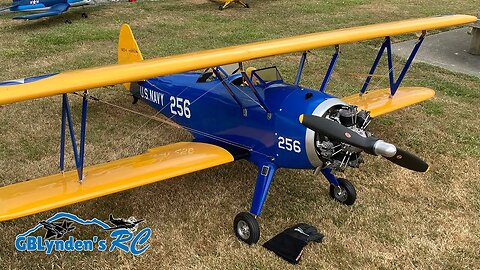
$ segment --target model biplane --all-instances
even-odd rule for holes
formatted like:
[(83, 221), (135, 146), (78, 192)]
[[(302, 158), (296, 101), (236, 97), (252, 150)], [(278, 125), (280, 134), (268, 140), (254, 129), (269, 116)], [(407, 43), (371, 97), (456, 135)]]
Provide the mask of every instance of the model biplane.
[(138, 220), (134, 217), (131, 217), (127, 219), (119, 218), (114, 218), (112, 214), (111, 215), (110, 213), (108, 222), (109, 222), (115, 226), (104, 230), (114, 230), (122, 228), (128, 229), (132, 231), (136, 231), (138, 227), (138, 224), (144, 222), (144, 220), (142, 219)]
[[(238, 214), (234, 220), (234, 230), (238, 238), (249, 244), (257, 242), (260, 234), (257, 218), (260, 214), (276, 170), (280, 168), (313, 169), (325, 176), (329, 183), (331, 197), (343, 204), (352, 205), (356, 198), (355, 188), (348, 180), (337, 178), (333, 172), (350, 167), (358, 168), (362, 161), (361, 152), (381, 156), (398, 165), (414, 171), (425, 172), (430, 168), (422, 159), (394, 145), (375, 137), (366, 129), (373, 118), (431, 98), (435, 91), (422, 87), (399, 87), (428, 30), (476, 22), (476, 16), (453, 15), (378, 24), (310, 34), (236, 46), (144, 60), (129, 26), (124, 24), (119, 32), (118, 64), (40, 76), (0, 83), (0, 105), (55, 95), (62, 95), (60, 155), (60, 170), (64, 172), (64, 151), (67, 125), (73, 148), (76, 170), (18, 183), (0, 188), (0, 220), (10, 220), (182, 175), (245, 158), (259, 168), (250, 211)], [(84, 168), (87, 109), (89, 93), (85, 90), (122, 83), (136, 99), (145, 102), (193, 135), (193, 142), (181, 142), (152, 149), (140, 155)], [(363, 86), (352, 96), (338, 98), (325, 91), (339, 55), (339, 45), (377, 38), (384, 39)], [(309, 89), (299, 85), (309, 50), (332, 45), (335, 51), (319, 89)], [(275, 66), (256, 69), (243, 67), (245, 61), (295, 52), (303, 52), (294, 84), (286, 83)], [(418, 31), (423, 32), (398, 77), (394, 76), (390, 36)], [(79, 146), (75, 138), (67, 93), (82, 91), (83, 103)], [(390, 88), (366, 91), (382, 55), (387, 51)], [(229, 68), (228, 64), (235, 64), (235, 68)]]
[(219, 0), (221, 1), (216, 1), (222, 3), (219, 7), (220, 10), (223, 10), (230, 6), (230, 5), (235, 3), (238, 4), (239, 4), (246, 8), (250, 8), (249, 7), (248, 3), (245, 2), (240, 0)]
[[(12, 5), (8, 7), (0, 8), (0, 11), (8, 10), (12, 12), (34, 12), (31, 14), (14, 17), (13, 19), (28, 20), (34, 20), (39, 19), (45, 17), (56, 16), (61, 14), (65, 12), (71, 7), (76, 7), (93, 4), (94, 2), (91, 0), (13, 0)], [(87, 18), (88, 15), (86, 13), (82, 13), (82, 18)], [(66, 19), (65, 23), (70, 23), (72, 22)]]

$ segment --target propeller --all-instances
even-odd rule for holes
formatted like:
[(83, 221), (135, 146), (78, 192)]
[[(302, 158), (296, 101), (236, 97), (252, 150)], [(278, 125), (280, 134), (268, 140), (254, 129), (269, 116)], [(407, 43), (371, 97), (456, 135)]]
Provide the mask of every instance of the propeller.
[(411, 170), (421, 172), (427, 172), (430, 166), (424, 161), (413, 154), (399, 148), (392, 144), (384, 142), (383, 140), (371, 136), (369, 137), (364, 137), (360, 135), (339, 123), (325, 118), (313, 115), (300, 115), (299, 120), (301, 124), (310, 129), (324, 135), (329, 138), (340, 141), (359, 148), (369, 154), (376, 155), (380, 155), (384, 157), (388, 160), (398, 165)]

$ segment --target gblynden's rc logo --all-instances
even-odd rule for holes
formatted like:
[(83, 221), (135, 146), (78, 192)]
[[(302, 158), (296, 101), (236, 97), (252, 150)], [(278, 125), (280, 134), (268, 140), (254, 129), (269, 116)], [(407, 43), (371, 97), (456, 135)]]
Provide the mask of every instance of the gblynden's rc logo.
[[(48, 219), (41, 222), (31, 229), (23, 233), (16, 236), (15, 245), (16, 249), (20, 251), (41, 251), (50, 254), (55, 251), (57, 252), (66, 251), (76, 251), (87, 252), (96, 250), (101, 251), (107, 251), (111, 252), (117, 249), (135, 255), (139, 255), (143, 253), (148, 249), (150, 245), (148, 241), (151, 235), (151, 229), (147, 227), (138, 231), (139, 225), (145, 221), (142, 219), (138, 220), (133, 217), (127, 219), (119, 218), (114, 218), (111, 214), (106, 222), (102, 221), (96, 218), (88, 220), (84, 220), (70, 213), (60, 212)], [(100, 227), (103, 232), (109, 231), (110, 239), (103, 239), (96, 234), (90, 239), (77, 239), (72, 235), (65, 239), (67, 234), (71, 234), (79, 225), (86, 226), (91, 225)], [(36, 236), (32, 234), (43, 227), (45, 234)], [(108, 221), (112, 226), (108, 225)]]

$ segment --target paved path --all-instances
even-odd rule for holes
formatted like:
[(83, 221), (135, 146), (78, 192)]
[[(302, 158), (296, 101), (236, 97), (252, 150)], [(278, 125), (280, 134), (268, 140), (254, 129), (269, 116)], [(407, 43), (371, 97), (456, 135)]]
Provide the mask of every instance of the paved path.
[[(480, 56), (475, 56), (468, 53), (467, 52), (469, 48), (472, 36), (467, 34), (468, 28), (462, 28), (445, 32), (431, 36), (427, 35), (415, 59), (415, 62), (423, 62), (444, 68), (455, 72), (459, 72), (475, 76), (480, 77)], [(409, 41), (393, 44), (393, 53), (406, 58), (408, 57), (416, 41), (416, 40)]]

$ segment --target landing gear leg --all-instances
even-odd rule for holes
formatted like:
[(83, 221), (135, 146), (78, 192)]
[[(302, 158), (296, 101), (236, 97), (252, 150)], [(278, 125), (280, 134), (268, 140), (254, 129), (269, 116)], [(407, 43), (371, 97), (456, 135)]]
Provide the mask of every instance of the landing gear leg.
[(240, 0), (236, 2), (240, 4), (244, 7), (247, 8), (251, 7), (248, 5), (249, 4), (244, 2)]
[(330, 183), (330, 189), (329, 191), (330, 197), (339, 202), (346, 205), (353, 205), (356, 199), (356, 191), (352, 183), (346, 179), (340, 178), (337, 179), (330, 168), (325, 168), (321, 170), (322, 173), (327, 179)]
[(236, 236), (241, 240), (248, 244), (253, 244), (258, 242), (260, 235), (260, 228), (256, 218), (260, 215), (264, 203), (272, 180), (276, 170), (276, 166), (271, 163), (266, 163), (259, 167), (259, 169), (252, 204), (250, 212), (241, 212), (235, 217), (233, 226)]
[(227, 8), (232, 2), (233, 1), (226, 1), (224, 4), (219, 6), (219, 10), (223, 10)]

